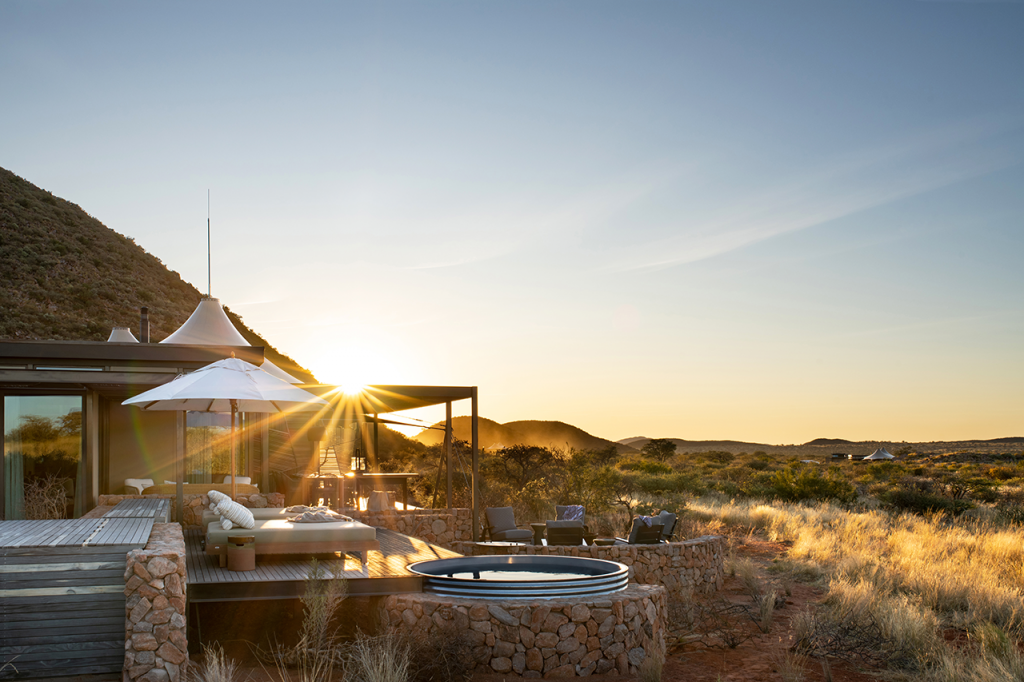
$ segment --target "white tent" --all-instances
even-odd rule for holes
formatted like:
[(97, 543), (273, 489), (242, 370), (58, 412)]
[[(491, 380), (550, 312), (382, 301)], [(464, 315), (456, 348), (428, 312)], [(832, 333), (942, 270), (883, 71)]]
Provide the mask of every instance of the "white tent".
[(896, 458), (884, 448), (880, 448), (875, 450), (872, 454), (864, 458), (866, 460), (890, 460)]
[[(160, 343), (191, 345), (211, 345), (246, 346), (250, 345), (234, 326), (224, 311), (218, 298), (204, 297), (188, 320), (177, 330)], [(304, 382), (289, 374), (275, 365), (266, 358), (260, 368), (270, 374), (291, 384), (300, 384)]]

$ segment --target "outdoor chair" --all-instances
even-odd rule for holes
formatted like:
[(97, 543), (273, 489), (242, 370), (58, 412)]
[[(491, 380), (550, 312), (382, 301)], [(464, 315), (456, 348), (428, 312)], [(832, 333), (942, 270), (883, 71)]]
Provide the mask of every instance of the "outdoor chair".
[(546, 522), (545, 532), (546, 532), (547, 545), (583, 545), (584, 527), (582, 521), (576, 520), (556, 520)]
[(662, 540), (663, 530), (664, 526), (659, 517), (648, 517), (652, 522), (649, 527), (640, 517), (634, 517), (629, 534), (627, 538), (616, 538), (619, 542), (629, 544), (659, 544)]
[(581, 505), (556, 505), (556, 520), (560, 521), (569, 520), (579, 520), (583, 525), (586, 530), (585, 507)]
[(673, 535), (675, 526), (677, 522), (677, 515), (663, 510), (655, 518), (659, 518), (663, 521), (662, 540), (668, 542)]
[(513, 507), (487, 507), (485, 511), (488, 534), (491, 541), (531, 542), (534, 533), (528, 529), (520, 529), (516, 526)]

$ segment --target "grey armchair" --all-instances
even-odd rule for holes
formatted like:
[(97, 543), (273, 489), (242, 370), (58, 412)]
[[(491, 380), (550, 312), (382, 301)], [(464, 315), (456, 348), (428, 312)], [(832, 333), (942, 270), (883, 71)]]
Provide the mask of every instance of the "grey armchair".
[(484, 509), (489, 537), (493, 541), (530, 542), (534, 536), (530, 529), (520, 529), (516, 527), (514, 512), (512, 507), (488, 508)]

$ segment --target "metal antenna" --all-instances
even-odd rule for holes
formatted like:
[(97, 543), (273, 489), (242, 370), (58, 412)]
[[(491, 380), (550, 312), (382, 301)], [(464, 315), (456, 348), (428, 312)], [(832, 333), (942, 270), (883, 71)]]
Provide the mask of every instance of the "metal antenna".
[(208, 291), (207, 298), (211, 297), (211, 250), (210, 229), (210, 191), (208, 188)]

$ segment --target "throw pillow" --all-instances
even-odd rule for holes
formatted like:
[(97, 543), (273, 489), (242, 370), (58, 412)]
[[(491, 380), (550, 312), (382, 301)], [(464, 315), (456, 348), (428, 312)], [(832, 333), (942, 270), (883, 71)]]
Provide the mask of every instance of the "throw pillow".
[(252, 512), (240, 504), (229, 499), (219, 501), (216, 505), (217, 512), (233, 524), (246, 529), (251, 529), (255, 527), (255, 521)]

